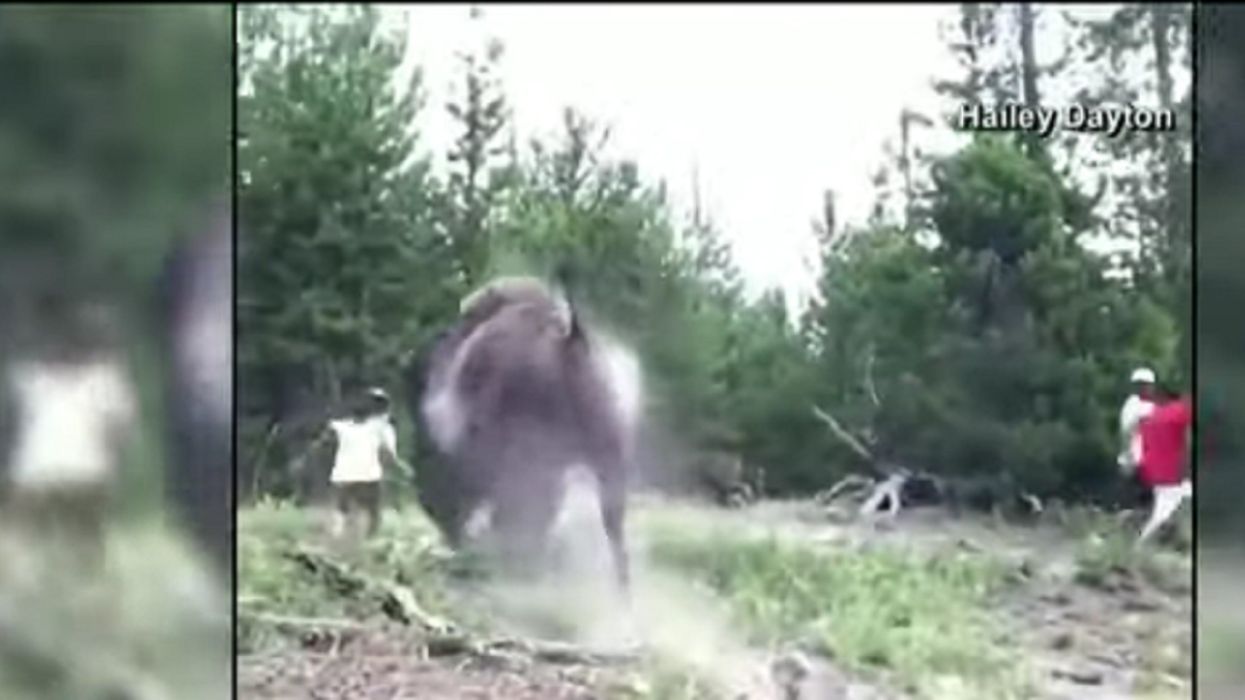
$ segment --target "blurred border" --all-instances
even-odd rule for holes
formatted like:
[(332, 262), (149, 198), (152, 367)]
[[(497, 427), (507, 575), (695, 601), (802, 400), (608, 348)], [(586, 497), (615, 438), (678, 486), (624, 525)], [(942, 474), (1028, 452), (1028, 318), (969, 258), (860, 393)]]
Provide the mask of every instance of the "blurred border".
[(1245, 363), (1245, 335), (1236, 303), (1245, 295), (1241, 261), (1245, 259), (1245, 201), (1242, 197), (1245, 169), (1245, 7), (1227, 4), (1200, 4), (1195, 7), (1195, 110), (1194, 227), (1195, 383), (1197, 391), (1197, 436), (1195, 442), (1196, 574), (1197, 598), (1195, 608), (1197, 698), (1245, 698), (1245, 607), (1237, 600), (1239, 584), (1245, 580), (1245, 506)]

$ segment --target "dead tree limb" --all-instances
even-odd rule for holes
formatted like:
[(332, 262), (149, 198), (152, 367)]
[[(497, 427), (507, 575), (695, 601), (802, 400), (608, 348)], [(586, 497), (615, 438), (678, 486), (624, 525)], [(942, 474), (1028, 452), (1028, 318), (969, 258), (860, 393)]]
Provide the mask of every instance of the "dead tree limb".
[(281, 422), (273, 420), (267, 432), (264, 439), (250, 460), (251, 478), (251, 483), (247, 485), (250, 490), (247, 496), (254, 497), (259, 493), (260, 479), (266, 468), (268, 455), (273, 444), (281, 431)]
[[(339, 593), (361, 597), (370, 597), (378, 601), (383, 614), (403, 625), (416, 625), (422, 628), (422, 645), (429, 657), (517, 655), (552, 664), (591, 665), (624, 664), (639, 660), (638, 651), (594, 649), (556, 641), (508, 637), (488, 638), (473, 634), (424, 611), (409, 588), (377, 579), (351, 569), (321, 552), (299, 548), (284, 554), (309, 572), (321, 578)], [(282, 630), (300, 633), (326, 633), (347, 636), (365, 631), (368, 627), (367, 623), (345, 620), (295, 617), (245, 611), (241, 617)]]
[(877, 480), (857, 474), (850, 474), (834, 484), (830, 489), (820, 492), (814, 497), (816, 502), (822, 505), (829, 505), (837, 498), (850, 491), (859, 492), (874, 488)]
[(859, 512), (862, 517), (869, 517), (881, 510), (882, 503), (886, 501), (889, 505), (888, 512), (889, 517), (893, 518), (897, 516), (902, 506), (901, 493), (907, 478), (904, 474), (895, 473), (878, 483), (869, 497), (862, 505)]
[[(814, 404), (811, 411), (834, 435), (866, 462), (873, 479), (851, 474), (838, 482), (831, 488), (816, 495), (818, 504), (825, 506), (849, 490), (872, 489), (859, 510), (860, 516), (868, 516), (880, 511), (884, 503), (889, 504), (888, 515), (894, 518), (902, 508), (904, 490), (911, 480), (918, 491), (924, 483), (927, 491), (932, 488), (937, 498), (958, 512), (960, 502), (976, 503), (984, 498), (992, 505), (1006, 502), (1022, 504), (1030, 515), (1040, 515), (1044, 510), (1042, 502), (1036, 495), (1017, 489), (1006, 474), (985, 488), (968, 483), (962, 478), (936, 476), (924, 470), (915, 470), (903, 465), (878, 459), (863, 441), (848, 431), (831, 415)], [(869, 386), (870, 395), (876, 399), (874, 389)], [(867, 386), (873, 384), (870, 377), (866, 377)], [(870, 359), (867, 369), (873, 365)]]
[[(866, 481), (872, 490), (860, 508), (859, 514), (866, 518), (879, 511), (883, 503), (889, 504), (888, 513), (891, 518), (897, 516), (902, 506), (901, 494), (906, 481), (911, 475), (909, 470), (901, 467), (880, 462), (864, 444), (844, 428), (828, 413), (814, 405), (812, 409), (815, 416), (829, 427), (831, 431), (857, 454), (864, 459), (874, 473), (880, 475), (880, 479), (874, 479)], [(837, 483), (825, 498), (826, 502), (830, 501), (838, 492), (859, 484), (859, 480), (849, 481), (850, 477)]]
[(301, 548), (286, 555), (312, 573), (319, 576), (338, 593), (345, 596), (370, 597), (378, 603), (381, 612), (391, 619), (405, 625), (416, 624), (431, 632), (444, 632), (453, 630), (453, 624), (424, 610), (411, 590), (405, 586), (375, 579), (355, 571), (321, 553)]
[[(430, 657), (467, 655), (484, 656), (499, 654), (514, 654), (553, 664), (588, 665), (627, 664), (640, 658), (637, 652), (592, 649), (558, 641), (512, 638), (483, 639), (461, 632), (441, 632), (428, 635), (422, 644)], [(367, 624), (340, 619), (296, 617), (262, 613), (245, 613), (243, 618), (287, 632), (306, 633), (329, 632), (335, 634), (361, 633), (369, 629)]]
[(1035, 495), (1025, 492), (1021, 492), (1020, 497), (1029, 507), (1034, 515), (1041, 515), (1044, 511), (1043, 505), (1040, 499)]
[(239, 613), (241, 618), (273, 627), (278, 629), (299, 631), (306, 630), (325, 630), (361, 632), (367, 628), (364, 624), (342, 619), (297, 617), (255, 612), (244, 612)]
[(876, 462), (872, 453), (864, 446), (862, 442), (852, 435), (839, 424), (837, 420), (814, 404), (812, 410), (815, 416), (829, 427), (833, 433), (852, 449), (856, 453), (872, 465)]
[(866, 359), (864, 381), (866, 390), (875, 408), (881, 408), (881, 401), (874, 382), (873, 371), (876, 359), (876, 353), (872, 345)]
[(527, 639), (499, 639), (484, 643), (483, 648), (487, 651), (516, 652), (538, 660), (556, 664), (601, 665), (634, 662), (639, 656), (633, 652), (593, 649), (556, 641)]

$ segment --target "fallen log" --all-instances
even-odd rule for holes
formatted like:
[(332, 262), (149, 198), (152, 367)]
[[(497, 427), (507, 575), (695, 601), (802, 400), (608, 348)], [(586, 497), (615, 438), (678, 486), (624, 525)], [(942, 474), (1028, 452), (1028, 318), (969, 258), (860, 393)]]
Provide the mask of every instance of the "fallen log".
[(380, 611), (389, 618), (404, 625), (416, 624), (431, 632), (443, 632), (453, 629), (453, 624), (424, 610), (413, 592), (406, 586), (374, 578), (350, 569), (320, 552), (301, 548), (285, 555), (312, 573), (321, 577), (337, 592), (348, 597), (371, 597), (378, 602)]
[[(840, 425), (835, 418), (815, 405), (811, 407), (815, 416), (829, 427), (833, 433), (866, 462), (873, 471), (881, 476), (880, 480), (870, 479), (864, 481), (871, 490), (858, 512), (861, 517), (870, 517), (879, 511), (883, 503), (889, 504), (888, 515), (892, 518), (897, 516), (902, 507), (901, 492), (910, 474), (909, 470), (893, 465), (882, 463), (875, 456), (862, 442)], [(850, 477), (835, 484), (826, 500), (831, 501), (840, 488), (847, 488)], [(857, 485), (861, 481), (853, 481), (850, 485)]]
[(317, 630), (364, 631), (365, 625), (350, 620), (326, 618), (311, 618), (279, 615), (275, 614), (252, 612), (240, 612), (239, 618), (260, 623), (280, 629), (292, 631)]
[(639, 652), (593, 649), (558, 641), (510, 638), (505, 638), (484, 642), (483, 647), (486, 651), (518, 653), (544, 662), (556, 664), (594, 665), (611, 665), (635, 662), (639, 659)]
[(825, 506), (831, 505), (838, 498), (846, 494), (850, 491), (854, 494), (863, 492), (874, 488), (877, 480), (857, 474), (851, 474), (837, 481), (830, 489), (817, 493), (813, 499), (820, 505)]
[[(500, 654), (517, 654), (551, 664), (607, 665), (630, 663), (639, 659), (638, 652), (591, 649), (563, 642), (508, 637), (488, 638), (475, 635), (460, 629), (451, 622), (427, 612), (419, 604), (413, 592), (407, 587), (379, 580), (351, 569), (321, 552), (300, 548), (285, 555), (313, 573), (322, 576), (338, 590), (349, 590), (353, 595), (373, 597), (386, 617), (405, 626), (416, 625), (425, 632), (423, 644), (427, 654), (432, 657), (467, 655), (474, 656), (494, 656)], [(317, 631), (355, 632), (364, 630), (366, 625), (343, 620), (289, 617), (250, 612), (244, 617), (280, 628)]]
[(889, 503), (888, 514), (891, 519), (897, 516), (902, 506), (901, 491), (908, 477), (902, 474), (894, 474), (877, 484), (868, 499), (862, 504), (859, 513), (862, 517), (869, 517), (881, 510), (882, 502)]

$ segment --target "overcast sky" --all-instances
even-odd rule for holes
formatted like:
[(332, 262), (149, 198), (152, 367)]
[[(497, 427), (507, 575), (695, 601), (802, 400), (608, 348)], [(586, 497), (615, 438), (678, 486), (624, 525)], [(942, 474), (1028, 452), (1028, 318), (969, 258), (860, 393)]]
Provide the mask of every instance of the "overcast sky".
[[(815, 253), (810, 224), (820, 214), (823, 189), (836, 190), (838, 222), (863, 222), (875, 198), (869, 176), (883, 160), (883, 140), (898, 140), (898, 116), (906, 106), (932, 115), (947, 106), (932, 93), (931, 78), (959, 74), (939, 34), (939, 21), (957, 15), (955, 5), (883, 5), (682, 5), (486, 5), (482, 26), (506, 45), (502, 76), (520, 137), (557, 132), (562, 108), (568, 104), (612, 127), (611, 155), (633, 158), (650, 182), (665, 178), (677, 205), (689, 205), (693, 168), (698, 168), (703, 202), (727, 238), (752, 292), (774, 285), (803, 296), (813, 281), (804, 261)], [(420, 124), (430, 144), (442, 151), (454, 134), (443, 107), (457, 73), (456, 50), (480, 44), (479, 23), (472, 27), (467, 5), (410, 5), (411, 60), (423, 68), (430, 101)], [(959, 141), (950, 131), (938, 130), (920, 135), (925, 150), (942, 151)]]

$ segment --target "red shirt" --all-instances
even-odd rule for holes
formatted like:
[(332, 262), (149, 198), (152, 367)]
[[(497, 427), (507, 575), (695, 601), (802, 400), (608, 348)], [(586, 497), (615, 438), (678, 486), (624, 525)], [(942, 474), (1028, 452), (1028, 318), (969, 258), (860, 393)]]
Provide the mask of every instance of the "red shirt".
[(1180, 483), (1184, 477), (1183, 471), (1188, 429), (1192, 418), (1192, 408), (1188, 399), (1180, 399), (1155, 406), (1151, 414), (1140, 423), (1140, 431), (1142, 446), (1142, 456), (1139, 472), (1141, 479), (1149, 486), (1172, 485)]

